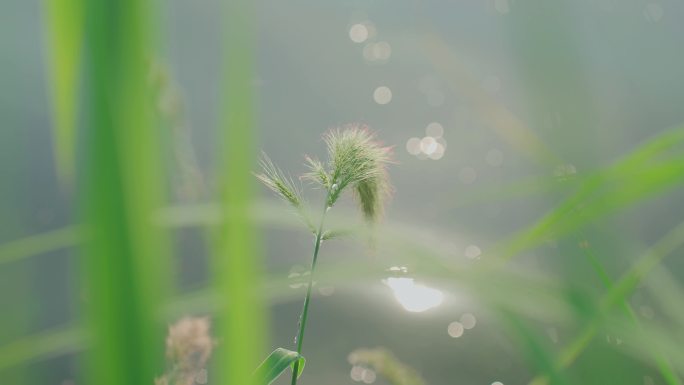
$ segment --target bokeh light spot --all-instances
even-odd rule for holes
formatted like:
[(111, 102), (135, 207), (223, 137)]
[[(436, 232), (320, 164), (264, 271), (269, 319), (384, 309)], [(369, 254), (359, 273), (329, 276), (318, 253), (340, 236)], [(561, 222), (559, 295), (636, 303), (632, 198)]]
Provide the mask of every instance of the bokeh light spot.
[(352, 41), (356, 43), (362, 43), (368, 39), (369, 33), (368, 28), (363, 24), (355, 24), (350, 27), (349, 32), (349, 36)]
[(462, 336), (464, 332), (464, 327), (460, 322), (454, 321), (455, 322), (451, 322), (448, 326), (447, 331), (450, 337), (454, 338), (458, 338)]
[(425, 130), (427, 135), (431, 137), (437, 138), (442, 137), (444, 133), (444, 129), (442, 125), (440, 123), (436, 122), (432, 122), (427, 125), (427, 126)]
[(388, 104), (392, 99), (392, 92), (389, 87), (383, 86), (381, 86), (376, 88), (373, 94), (373, 97), (376, 103), (383, 105)]
[(420, 139), (416, 137), (412, 137), (407, 141), (406, 146), (407, 152), (412, 155), (418, 155), (421, 151), (421, 139)]
[(464, 328), (470, 330), (468, 329), (473, 329), (476, 325), (477, 321), (476, 317), (472, 314), (470, 313), (466, 313), (461, 316), (460, 321)]
[(471, 167), (463, 167), (459, 172), (459, 180), (465, 184), (470, 184), (474, 183), (477, 178), (477, 173), (475, 169)]
[(481, 250), (478, 246), (474, 245), (470, 245), (465, 248), (465, 252), (464, 253), (466, 257), (470, 259), (475, 259), (481, 256)]

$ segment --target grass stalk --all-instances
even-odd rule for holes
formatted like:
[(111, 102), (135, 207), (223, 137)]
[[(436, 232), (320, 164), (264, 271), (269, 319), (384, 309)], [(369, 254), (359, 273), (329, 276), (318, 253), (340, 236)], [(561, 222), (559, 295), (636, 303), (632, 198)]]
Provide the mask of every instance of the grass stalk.
[[(306, 295), (300, 317), (298, 333), (296, 337), (296, 352), (300, 354), (302, 353), (303, 340), (307, 321), (314, 276), (322, 239), (324, 222), (329, 207), (328, 204), (330, 196), (329, 192), (327, 197), (326, 197), (320, 223), (316, 233), (314, 249)], [(296, 385), (298, 377), (300, 360), (294, 362), (291, 381), (291, 385)]]

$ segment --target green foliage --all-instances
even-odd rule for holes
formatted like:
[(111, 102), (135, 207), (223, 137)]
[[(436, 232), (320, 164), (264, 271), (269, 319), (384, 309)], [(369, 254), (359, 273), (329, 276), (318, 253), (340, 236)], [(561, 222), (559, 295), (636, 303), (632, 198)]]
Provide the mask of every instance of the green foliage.
[(305, 365), (305, 359), (303, 356), (296, 352), (281, 348), (277, 348), (258, 366), (254, 373), (255, 383), (257, 385), (269, 385), (279, 377), (287, 368), (292, 367), (294, 371), (295, 362), (297, 366), (297, 376), (301, 376), (303, 370)]
[(151, 20), (148, 16), (148, 2), (133, 0), (116, 1), (97, 0), (86, 2), (87, 68), (86, 84), (90, 107), (84, 146), (85, 166), (79, 200), (81, 204), (88, 236), (80, 259), (87, 298), (87, 316), (91, 350), (87, 356), (88, 368), (87, 382), (105, 385), (150, 383), (161, 365), (163, 328), (157, 317), (159, 304), (164, 301), (169, 275), (167, 245), (162, 233), (150, 220), (153, 214), (163, 203), (160, 157), (156, 129), (151, 112), (146, 83), (148, 71), (148, 30)]
[[(0, 246), (0, 264), (18, 263), (30, 257), (74, 246), (84, 246), (81, 258), (89, 321), (16, 339), (0, 347), (0, 369), (87, 349), (91, 382), (101, 384), (149, 384), (161, 365), (159, 319), (191, 310), (216, 312), (222, 348), (216, 378), (223, 384), (267, 384), (292, 366), (295, 383), (304, 365), (301, 350), (312, 286), (309, 281), (296, 352), (278, 348), (257, 368), (257, 381), (251, 375), (266, 344), (265, 298), (277, 302), (293, 299), (279, 270), (264, 278), (255, 227), (258, 223), (289, 229), (295, 225), (269, 203), (256, 202), (249, 170), (254, 161), (252, 6), (248, 1), (229, 2), (226, 14), (225, 113), (219, 136), (219, 202), (162, 208), (164, 181), (160, 179), (158, 145), (146, 84), (149, 62), (147, 2), (45, 1), (45, 10), (56, 162), (61, 178), (74, 176), (78, 80), (82, 38), (87, 37), (85, 89), (90, 108), (85, 113), (83, 179), (79, 183), (84, 223), (28, 237)], [(542, 217), (484, 253), (481, 262), (466, 266), (453, 261), (455, 246), (434, 231), (404, 223), (389, 223), (379, 232), (383, 254), (365, 270), (350, 262), (317, 270), (317, 277), (333, 283), (370, 283), (386, 276), (382, 264), (406, 262), (422, 277), (433, 279), (448, 289), (469, 291), (510, 329), (532, 369), (540, 373), (531, 383), (571, 383), (573, 367), (587, 371), (581, 360), (604, 333), (619, 332), (631, 340), (621, 348), (621, 362), (657, 369), (667, 385), (682, 384), (678, 374), (683, 373), (681, 288), (668, 274), (662, 260), (679, 252), (684, 244), (684, 225), (678, 225), (645, 252), (630, 251), (621, 257), (619, 266), (610, 266), (604, 250), (582, 248), (583, 257), (572, 261), (573, 266), (587, 265), (596, 277), (597, 288), (583, 286), (572, 272), (528, 270), (515, 259), (553, 239), (557, 242), (594, 237), (591, 226), (618, 213), (623, 213), (658, 195), (681, 187), (684, 180), (684, 128), (679, 126), (657, 136), (606, 167), (581, 173), (569, 180), (537, 177), (511, 184), (505, 192), (478, 191), (462, 204), (553, 194), (554, 205)], [(364, 127), (351, 125), (324, 134), (328, 160), (305, 157), (309, 172), (303, 177), (323, 187), (326, 196), (318, 227), (307, 218), (300, 186), (265, 157), (258, 179), (299, 212), (315, 236), (311, 280), (322, 241), (364, 231), (324, 230), (324, 214), (347, 191), (353, 194), (365, 219), (376, 223), (391, 192), (386, 167), (391, 161), (390, 149), (377, 143), (375, 136)], [(163, 230), (184, 227), (211, 227), (215, 232), (212, 269), (215, 285), (185, 294), (160, 308), (168, 275)], [(485, 95), (475, 92), (473, 112), (492, 125), (513, 148), (542, 164), (561, 161), (529, 128)], [(355, 351), (353, 363), (371, 366), (391, 382), (421, 384), (423, 380), (386, 350)], [(639, 286), (652, 296), (667, 318), (644, 327), (629, 302)], [(568, 340), (556, 346), (545, 343), (535, 325), (555, 323), (567, 329)], [(455, 57), (438, 42), (428, 50), (440, 54), (436, 68), (449, 68)], [(580, 116), (562, 124), (588, 128), (590, 119)], [(584, 137), (565, 127), (564, 134), (580, 140)], [(341, 215), (343, 221), (356, 229), (354, 217)], [(560, 103), (572, 116), (575, 103)], [(572, 92), (581, 97), (581, 86), (572, 83)], [(558, 85), (535, 83), (540, 90)], [(605, 373), (618, 372), (619, 368), (600, 368)], [(580, 76), (575, 72), (559, 87)], [(495, 258), (505, 263), (487, 264)]]
[(253, 368), (258, 364), (265, 350), (265, 343), (268, 339), (264, 303), (259, 288), (262, 284), (262, 260), (253, 218), (251, 214), (253, 198), (253, 181), (249, 166), (255, 164), (254, 137), (254, 71), (253, 32), (254, 24), (253, 3), (248, 0), (237, 0), (223, 3), (225, 15), (223, 77), (222, 108), (223, 114), (218, 133), (219, 174), (218, 181), (220, 201), (219, 210), (221, 222), (214, 233), (212, 268), (213, 279), (219, 297), (230, 302), (230, 306), (221, 307), (216, 316), (216, 324), (220, 346), (217, 352), (217, 383), (250, 385)]
[[(310, 274), (296, 341), (296, 354), (301, 354), (311, 296), (314, 274), (322, 240), (333, 238), (339, 233), (324, 231), (324, 224), (326, 213), (336, 202), (346, 187), (355, 186), (362, 213), (368, 221), (376, 221), (382, 209), (384, 197), (389, 193), (389, 181), (385, 165), (390, 161), (390, 149), (376, 144), (374, 135), (366, 128), (351, 125), (341, 129), (333, 130), (324, 135), (324, 140), (327, 146), (329, 159), (327, 171), (320, 161), (306, 157), (310, 170), (304, 177), (320, 184), (326, 191), (325, 203), (318, 228), (314, 228), (315, 242)], [(265, 185), (301, 212), (301, 193), (265, 155), (262, 163), (263, 173), (255, 175)], [(301, 369), (299, 360), (294, 362), (291, 384), (296, 385)]]

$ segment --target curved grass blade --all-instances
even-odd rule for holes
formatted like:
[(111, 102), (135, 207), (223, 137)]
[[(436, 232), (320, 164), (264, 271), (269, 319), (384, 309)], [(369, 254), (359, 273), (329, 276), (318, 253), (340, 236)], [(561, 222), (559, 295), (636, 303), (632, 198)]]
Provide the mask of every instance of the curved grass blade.
[(536, 247), (551, 236), (558, 236), (568, 234), (601, 217), (611, 214), (676, 186), (680, 186), (684, 181), (684, 160), (677, 151), (684, 143), (684, 126), (678, 126), (650, 140), (609, 167), (593, 174), (581, 181), (577, 190), (553, 210), (538, 220), (535, 224), (515, 235), (495, 248), (491, 254), (499, 256), (504, 263), (523, 251)]
[(305, 359), (300, 353), (282, 348), (276, 348), (257, 368), (254, 373), (254, 385), (269, 385), (274, 381), (289, 367), (294, 367), (297, 362), (297, 377), (301, 376), (305, 363)]

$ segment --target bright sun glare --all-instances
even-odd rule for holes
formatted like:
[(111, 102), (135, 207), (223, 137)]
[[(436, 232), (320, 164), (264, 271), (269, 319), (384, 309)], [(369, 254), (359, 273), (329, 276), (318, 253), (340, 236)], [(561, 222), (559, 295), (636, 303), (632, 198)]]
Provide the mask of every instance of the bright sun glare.
[(401, 278), (391, 277), (383, 281), (392, 291), (395, 298), (404, 309), (410, 312), (422, 312), (438, 306), (443, 302), (444, 296), (442, 291), (421, 285), (415, 284), (413, 278)]

